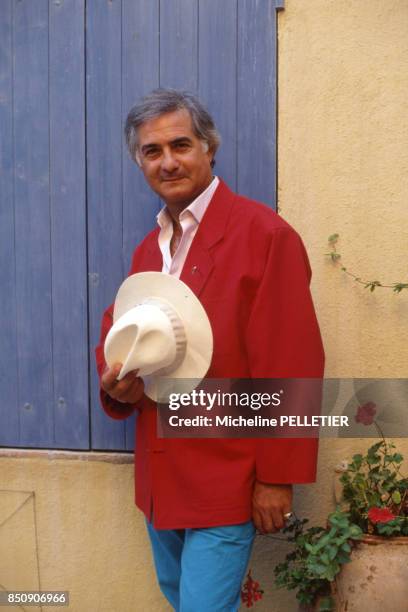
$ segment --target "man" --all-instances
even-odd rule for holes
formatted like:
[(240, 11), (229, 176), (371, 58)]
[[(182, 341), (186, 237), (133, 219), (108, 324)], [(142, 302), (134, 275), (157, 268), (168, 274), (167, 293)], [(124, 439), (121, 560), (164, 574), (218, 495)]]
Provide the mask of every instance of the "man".
[[(214, 353), (207, 377), (262, 378), (321, 377), (323, 373), (323, 349), (309, 290), (310, 270), (305, 250), (296, 232), (268, 207), (232, 193), (211, 171), (220, 139), (211, 117), (196, 98), (187, 93), (163, 89), (154, 91), (129, 112), (125, 130), (129, 150), (151, 188), (163, 199), (165, 206), (158, 216), (158, 226), (135, 250), (130, 272), (160, 271), (180, 277), (200, 299), (210, 320), (214, 338)], [(136, 430), (135, 461), (136, 503), (146, 516), (159, 583), (163, 592), (175, 609), (185, 612), (233, 611), (238, 609), (241, 582), (244, 576), (256, 528), (263, 533), (275, 532), (284, 526), (285, 516), (292, 508), (292, 483), (312, 482), (315, 478), (317, 443), (314, 439), (159, 439), (156, 435), (156, 413), (154, 403), (143, 394), (143, 382), (133, 371), (119, 382), (116, 378), (122, 364), (107, 369), (103, 359), (103, 342), (112, 324), (112, 307), (104, 314), (100, 344), (96, 351), (101, 384), (101, 400), (105, 411), (113, 418), (126, 418), (135, 410), (139, 411)]]

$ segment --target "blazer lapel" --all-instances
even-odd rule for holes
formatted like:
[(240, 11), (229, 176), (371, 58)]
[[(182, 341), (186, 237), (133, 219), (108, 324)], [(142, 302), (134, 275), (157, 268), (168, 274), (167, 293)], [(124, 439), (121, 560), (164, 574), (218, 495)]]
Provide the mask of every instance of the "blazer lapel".
[(212, 272), (214, 265), (212, 254), (212, 250), (223, 237), (225, 233), (227, 224), (229, 218), (235, 195), (221, 179), (220, 182), (206, 211), (200, 224), (192, 243), (181, 274), (180, 279), (187, 284), (198, 297), (202, 291), (208, 279)]
[(158, 242), (158, 238), (159, 232), (158, 229), (154, 238), (150, 243), (148, 250), (148, 261), (146, 264), (145, 269), (139, 271), (157, 271), (161, 272), (163, 265), (162, 254), (159, 247)]

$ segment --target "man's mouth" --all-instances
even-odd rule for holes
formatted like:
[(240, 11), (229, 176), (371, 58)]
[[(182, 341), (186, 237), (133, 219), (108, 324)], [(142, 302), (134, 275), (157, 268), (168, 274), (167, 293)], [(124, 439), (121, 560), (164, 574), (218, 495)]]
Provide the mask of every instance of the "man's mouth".
[(163, 177), (162, 182), (176, 182), (181, 180), (186, 177), (180, 177), (164, 178)]

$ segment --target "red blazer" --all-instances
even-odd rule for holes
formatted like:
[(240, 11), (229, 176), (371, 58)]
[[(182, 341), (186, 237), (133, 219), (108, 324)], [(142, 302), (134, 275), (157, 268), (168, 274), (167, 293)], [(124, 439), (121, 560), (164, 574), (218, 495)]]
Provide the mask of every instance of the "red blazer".
[[(273, 378), (286, 377), (322, 377), (324, 364), (323, 348), (309, 288), (311, 273), (306, 252), (298, 235), (287, 223), (268, 207), (235, 194), (221, 181), (200, 224), (190, 249), (180, 278), (192, 289), (206, 309), (214, 333), (214, 354), (207, 377)], [(135, 476), (136, 504), (150, 520), (152, 513), (155, 527), (166, 529), (206, 527), (244, 522), (252, 518), (251, 499), (254, 480), (270, 483), (302, 483), (315, 481), (317, 454), (317, 439), (159, 439), (156, 435), (156, 405), (145, 396), (137, 406), (117, 403), (101, 391), (102, 406), (108, 415), (116, 419), (126, 418), (137, 408), (140, 412), (137, 421), (135, 447)], [(135, 250), (130, 273), (162, 270), (162, 258), (158, 243), (159, 228), (155, 228)], [(96, 349), (97, 365), (100, 376), (104, 368), (103, 343), (112, 323), (112, 306), (104, 313), (100, 343)]]

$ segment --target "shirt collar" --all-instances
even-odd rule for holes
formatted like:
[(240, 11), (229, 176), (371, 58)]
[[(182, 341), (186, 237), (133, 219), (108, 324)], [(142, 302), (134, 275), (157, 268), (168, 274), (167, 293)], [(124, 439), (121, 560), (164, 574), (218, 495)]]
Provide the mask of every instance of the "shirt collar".
[[(187, 207), (180, 213), (180, 221), (186, 216), (191, 215), (199, 225), (219, 183), (218, 177), (214, 176), (213, 180), (207, 188)], [(156, 217), (158, 225), (162, 228), (166, 227), (172, 221), (166, 205), (160, 211)]]

